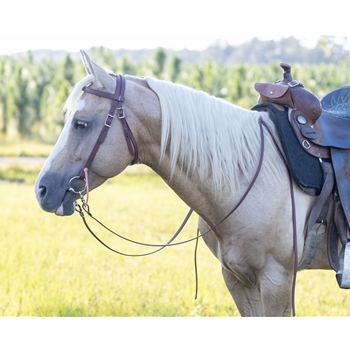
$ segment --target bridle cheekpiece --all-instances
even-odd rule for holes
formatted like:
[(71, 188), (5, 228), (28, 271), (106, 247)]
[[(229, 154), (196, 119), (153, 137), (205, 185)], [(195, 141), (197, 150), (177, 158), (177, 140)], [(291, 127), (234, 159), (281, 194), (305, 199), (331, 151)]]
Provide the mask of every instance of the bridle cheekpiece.
[[(104, 141), (115, 117), (115, 113), (119, 120), (121, 121), (125, 137), (130, 154), (133, 156), (132, 165), (137, 163), (138, 157), (138, 149), (137, 144), (132, 132), (126, 119), (123, 106), (126, 82), (124, 75), (116, 75), (116, 88), (114, 94), (99, 90), (86, 86), (82, 89), (84, 92), (89, 93), (94, 95), (112, 100), (111, 106), (106, 118), (103, 128), (87, 161), (83, 169), (88, 168), (89, 169), (93, 161), (100, 146)], [(84, 171), (82, 170), (80, 177), (82, 180), (84, 177)]]
[[(126, 119), (123, 105), (125, 97), (124, 98), (126, 82), (124, 75), (116, 75), (116, 85), (115, 92), (113, 93), (102, 91), (86, 86), (82, 89), (85, 93), (89, 93), (94, 95), (112, 100), (111, 106), (107, 115), (104, 125), (96, 142), (84, 166), (79, 175), (72, 178), (69, 182), (69, 187), (68, 191), (79, 194), (82, 199), (84, 191), (88, 188), (87, 176), (87, 172), (91, 165), (100, 147), (105, 140), (108, 132), (116, 116), (120, 121), (122, 125), (128, 149), (133, 158), (131, 165), (136, 164), (138, 160), (138, 147), (134, 136)], [(73, 180), (77, 179), (85, 180), (86, 184), (84, 190), (76, 190), (73, 186)]]

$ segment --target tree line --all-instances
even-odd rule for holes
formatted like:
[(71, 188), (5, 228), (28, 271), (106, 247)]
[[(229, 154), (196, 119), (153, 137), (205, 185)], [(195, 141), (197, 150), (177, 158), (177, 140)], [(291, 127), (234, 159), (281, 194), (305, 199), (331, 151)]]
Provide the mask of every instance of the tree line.
[[(67, 54), (65, 58), (59, 61), (48, 58), (40, 61), (33, 60), (33, 53), (30, 51), (20, 55), (0, 57), (0, 134), (4, 136), (19, 135), (23, 137), (36, 138), (46, 142), (51, 142), (56, 139), (63, 126), (64, 118), (62, 110), (65, 102), (75, 83), (86, 75), (82, 62), (74, 59), (71, 54)], [(273, 63), (265, 64), (242, 63), (236, 64), (224, 64), (209, 58), (205, 63), (188, 64), (184, 62), (175, 54), (168, 55), (166, 50), (158, 48), (150, 59), (139, 62), (132, 61), (126, 56), (116, 59), (114, 51), (101, 47), (91, 48), (89, 53), (96, 62), (118, 74), (127, 74), (139, 76), (149, 76), (174, 81), (209, 93), (246, 108), (251, 108), (256, 104), (258, 95), (254, 88), (254, 83), (258, 81), (273, 82), (281, 78), (283, 72), (279, 65), (282, 59)], [(350, 85), (350, 72), (347, 64), (327, 64), (323, 63), (314, 65), (298, 64), (292, 64), (292, 73), (294, 78), (302, 82), (306, 88), (310, 90), (320, 98), (333, 89), (345, 85)]]

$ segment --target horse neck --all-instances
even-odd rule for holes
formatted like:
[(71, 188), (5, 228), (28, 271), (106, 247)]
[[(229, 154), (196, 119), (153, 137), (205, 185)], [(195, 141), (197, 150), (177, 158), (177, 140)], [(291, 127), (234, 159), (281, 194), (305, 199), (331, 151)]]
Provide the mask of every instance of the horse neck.
[[(169, 152), (162, 155), (161, 150), (161, 118), (158, 112), (153, 111), (153, 114), (144, 110), (138, 114), (136, 124), (132, 125), (132, 129), (136, 131), (137, 129), (137, 140), (139, 152), (139, 162), (149, 167), (162, 178), (169, 187), (187, 204), (192, 208), (196, 208), (196, 202), (192, 200), (204, 195), (199, 192), (197, 184), (198, 185), (200, 181), (198, 176), (194, 174), (189, 174), (185, 171), (180, 166), (172, 167)], [(187, 195), (191, 192), (191, 198)]]
[[(169, 143), (172, 137), (176, 140), (181, 140), (182, 144), (175, 143), (178, 147), (182, 147), (187, 141), (179, 134), (169, 135), (169, 140), (161, 146), (162, 123), (164, 127), (164, 114), (162, 117), (159, 97), (144, 82), (137, 84), (136, 88), (131, 90), (136, 94), (130, 97), (131, 101), (136, 102), (131, 105), (130, 109), (134, 108), (134, 112), (137, 122), (132, 128), (137, 134), (137, 140), (139, 148), (139, 156), (140, 162), (148, 166), (161, 176), (170, 187), (190, 206), (197, 211), (194, 206), (200, 207), (202, 202), (211, 203), (223, 203), (234, 200), (233, 193), (240, 194), (239, 184), (247, 185), (247, 178), (251, 178), (260, 154), (260, 142), (253, 147), (253, 142), (248, 142), (241, 136), (250, 131), (255, 133), (259, 128), (256, 118), (246, 118), (242, 124), (242, 117), (235, 116), (239, 111), (231, 112), (230, 107), (228, 113), (235, 115), (225, 122), (224, 127), (230, 126), (235, 133), (230, 136), (223, 132), (221, 138), (213, 143), (221, 143), (221, 156), (214, 156), (215, 160), (222, 159), (218, 163), (209, 163), (210, 156), (206, 155), (206, 166), (203, 171), (203, 157), (198, 153), (195, 161), (200, 161), (193, 166), (193, 159), (174, 163), (174, 157), (170, 153)], [(180, 114), (172, 115), (177, 105), (172, 105), (167, 109), (171, 114), (168, 120), (178, 120)], [(185, 146), (179, 158), (185, 157), (188, 150)], [(197, 133), (195, 140), (202, 142), (202, 137)], [(194, 136), (191, 132), (187, 133), (187, 138)], [(243, 146), (245, 157), (240, 156)], [(219, 169), (216, 173), (216, 179), (213, 175), (215, 169)], [(138, 103), (140, 95), (145, 98)], [(168, 145), (163, 153), (163, 145)], [(185, 99), (181, 99), (182, 107)], [(259, 135), (251, 139), (259, 139)], [(197, 147), (192, 145), (192, 150)], [(187, 122), (186, 117), (183, 122)], [(171, 102), (177, 103), (177, 100)]]
[[(153, 143), (143, 139), (140, 149), (141, 157), (141, 163), (149, 167), (162, 178), (167, 185), (190, 207), (198, 213), (204, 214), (209, 212), (213, 213), (219, 209), (219, 217), (222, 213), (221, 204), (224, 208), (226, 201), (232, 200), (231, 193), (221, 191), (217, 192), (213, 191), (214, 185), (212, 177), (208, 177), (204, 184), (199, 175), (200, 174), (193, 172), (187, 172), (186, 169), (177, 164), (173, 169), (170, 155), (168, 150), (163, 156), (161, 153), (161, 142), (159, 134), (153, 135)], [(152, 130), (160, 129), (161, 126), (159, 122)]]
[[(200, 181), (199, 176), (192, 173), (187, 174), (182, 168), (178, 166), (172, 169), (170, 163), (170, 158), (167, 154), (163, 157), (161, 162), (159, 162), (160, 150), (160, 146), (157, 151), (157, 156), (151, 161), (146, 164), (165, 181), (165, 182), (186, 204), (198, 213), (207, 211), (207, 208), (204, 208), (202, 204), (204, 204), (203, 198), (212, 195), (205, 190), (203, 185), (200, 185)], [(209, 179), (208, 183), (210, 183)]]

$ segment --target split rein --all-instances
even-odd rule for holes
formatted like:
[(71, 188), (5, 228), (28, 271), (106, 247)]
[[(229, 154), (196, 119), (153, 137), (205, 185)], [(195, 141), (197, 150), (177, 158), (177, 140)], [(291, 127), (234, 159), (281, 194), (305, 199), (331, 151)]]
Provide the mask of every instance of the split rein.
[[(79, 176), (73, 177), (69, 182), (69, 191), (79, 195), (82, 205), (75, 202), (76, 210), (80, 215), (86, 227), (93, 237), (109, 250), (122, 256), (135, 257), (147, 256), (155, 253), (167, 247), (175, 246), (187, 243), (196, 240), (196, 247), (197, 249), (198, 239), (212, 231), (236, 211), (248, 195), (254, 184), (260, 172), (263, 163), (265, 146), (265, 137), (263, 127), (268, 131), (278, 152), (288, 171), (292, 206), (293, 240), (294, 262), (294, 275), (292, 289), (292, 306), (293, 316), (295, 316), (295, 311), (294, 300), (298, 259), (297, 243), (295, 202), (292, 176), (288, 170), (288, 166), (282, 151), (273, 134), (266, 123), (260, 117), (259, 122), (261, 141), (261, 147), (259, 163), (253, 178), (250, 184), (241, 198), (232, 210), (217, 223), (201, 234), (197, 230), (197, 236), (180, 242), (173, 242), (177, 237), (185, 226), (194, 210), (190, 209), (181, 225), (169, 241), (164, 244), (153, 244), (136, 241), (123, 236), (110, 229), (92, 215), (88, 202), (89, 196), (89, 186), (88, 171), (96, 155), (99, 148), (104, 141), (115, 117), (115, 111), (122, 125), (129, 152), (133, 157), (131, 165), (137, 163), (138, 157), (138, 149), (136, 141), (129, 126), (125, 117), (123, 105), (125, 89), (125, 77), (121, 75), (117, 75), (115, 93), (113, 94), (86, 87), (82, 88), (84, 92), (113, 100), (103, 128), (87, 161)], [(131, 254), (123, 253), (112, 248), (100, 239), (92, 230), (88, 224), (84, 212), (105, 229), (114, 235), (122, 239), (131, 243), (143, 246), (157, 248), (151, 252), (140, 254)], [(83, 190), (77, 190), (72, 186), (75, 179), (85, 180), (85, 186)], [(86, 201), (83, 193), (86, 192)]]
[[(112, 252), (125, 256), (139, 257), (153, 254), (167, 247), (188, 243), (202, 237), (212, 231), (224, 221), (241, 205), (253, 186), (260, 172), (262, 166), (264, 154), (264, 135), (262, 125), (267, 126), (262, 119), (259, 120), (262, 145), (259, 164), (255, 174), (245, 193), (233, 209), (221, 220), (202, 234), (198, 234), (193, 238), (179, 242), (173, 242), (180, 233), (188, 221), (194, 209), (190, 209), (184, 220), (178, 229), (168, 242), (164, 244), (153, 244), (136, 241), (123, 236), (111, 230), (96, 218), (92, 214), (88, 203), (89, 191), (89, 186), (88, 171), (96, 155), (99, 148), (104, 141), (115, 117), (114, 115), (117, 111), (117, 118), (121, 121), (127, 145), (130, 153), (133, 157), (132, 165), (138, 162), (138, 149), (136, 141), (125, 117), (123, 105), (126, 81), (124, 76), (120, 75), (116, 75), (116, 86), (114, 94), (94, 89), (87, 86), (83, 88), (84, 92), (92, 94), (112, 100), (111, 106), (106, 118), (105, 123), (84, 167), (79, 176), (72, 177), (69, 182), (69, 187), (68, 191), (78, 194), (82, 202), (82, 206), (75, 202), (76, 210), (80, 215), (88, 231), (104, 246)], [(88, 224), (84, 213), (94, 220), (105, 229), (116, 236), (131, 243), (148, 247), (157, 248), (151, 252), (140, 254), (128, 254), (120, 252), (112, 248), (102, 241), (92, 230)], [(85, 180), (85, 187), (80, 191), (74, 188), (74, 180)], [(84, 197), (84, 192), (86, 192), (86, 200)]]
[[(234, 208), (224, 217), (217, 223), (206, 231), (192, 238), (179, 242), (173, 243), (173, 242), (185, 226), (194, 210), (190, 209), (179, 228), (167, 243), (163, 244), (153, 244), (136, 241), (117, 233), (107, 227), (92, 214), (88, 202), (88, 191), (89, 187), (88, 176), (88, 169), (84, 167), (86, 186), (84, 190), (79, 192), (80, 198), (82, 202), (81, 206), (76, 202), (76, 210), (80, 215), (87, 229), (101, 244), (111, 251), (120, 255), (134, 257), (147, 256), (155, 253), (167, 247), (179, 245), (191, 242), (192, 241), (197, 240), (212, 231), (223, 222), (232, 214), (237, 210), (248, 194), (253, 186), (260, 172), (262, 166), (264, 155), (265, 142), (263, 130), (263, 124), (267, 129), (268, 127), (260, 117), (259, 121), (261, 138), (261, 150), (259, 164), (252, 180), (250, 184), (241, 198)], [(120, 252), (112, 248), (105, 243), (92, 231), (87, 222), (84, 213), (88, 214), (91, 218), (108, 231), (114, 235), (124, 240), (134, 244), (150, 247), (157, 247), (158, 249), (147, 253), (139, 254), (128, 254)], [(86, 201), (85, 199), (83, 193), (86, 188)]]

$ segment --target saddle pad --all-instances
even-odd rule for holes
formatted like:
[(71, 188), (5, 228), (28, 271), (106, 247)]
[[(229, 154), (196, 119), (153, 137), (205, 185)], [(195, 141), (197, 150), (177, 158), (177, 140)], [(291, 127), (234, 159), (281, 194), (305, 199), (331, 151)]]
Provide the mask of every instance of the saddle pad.
[(308, 154), (302, 147), (296, 137), (293, 130), (288, 117), (288, 108), (284, 107), (284, 111), (278, 110), (275, 106), (270, 103), (262, 103), (252, 108), (252, 110), (265, 111), (269, 113), (269, 116), (274, 123), (276, 127), (289, 169), (294, 179), (305, 192), (311, 195), (319, 195), (323, 185), (323, 172), (318, 159)]

